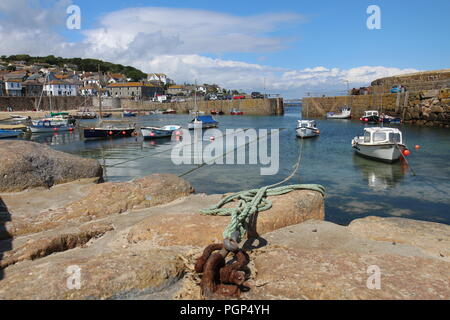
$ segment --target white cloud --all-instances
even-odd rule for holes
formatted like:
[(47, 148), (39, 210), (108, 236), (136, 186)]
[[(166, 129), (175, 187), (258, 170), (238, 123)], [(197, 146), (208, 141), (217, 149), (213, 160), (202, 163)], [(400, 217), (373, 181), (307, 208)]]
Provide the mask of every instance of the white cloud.
[[(133, 8), (112, 12), (100, 17), (97, 29), (82, 30), (84, 38), (81, 42), (71, 43), (63, 38), (60, 31), (65, 28), (66, 8), (73, 2), (69, 0), (45, 0), (46, 6), (42, 6), (42, 0), (0, 0), (0, 42), (1, 54), (11, 54), (24, 53), (39, 55), (51, 54), (68, 57), (85, 57), (98, 58), (117, 63), (135, 66), (147, 72), (164, 72), (180, 83), (186, 81), (212, 82), (228, 88), (263, 91), (265, 78), (267, 91), (298, 97), (309, 91), (331, 94), (346, 88), (345, 80), (350, 81), (352, 86), (362, 86), (378, 78), (402, 73), (418, 71), (414, 69), (387, 68), (380, 66), (362, 66), (346, 70), (330, 67), (318, 66), (297, 70), (271, 67), (255, 63), (251, 63), (207, 57), (227, 53), (241, 53), (248, 52), (262, 54), (269, 51), (276, 51), (285, 48), (289, 40), (271, 35), (271, 32), (279, 30), (285, 24), (301, 23), (307, 21), (302, 15), (285, 13), (274, 13), (262, 15), (240, 16), (195, 9), (155, 8)], [(256, 60), (260, 63), (266, 58), (263, 56)]]

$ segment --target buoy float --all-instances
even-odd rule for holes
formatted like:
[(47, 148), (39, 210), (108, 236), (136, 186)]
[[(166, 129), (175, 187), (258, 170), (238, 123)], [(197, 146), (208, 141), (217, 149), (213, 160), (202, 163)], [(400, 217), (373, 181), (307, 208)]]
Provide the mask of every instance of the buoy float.
[(410, 151), (406, 149), (406, 150), (403, 151), (403, 154), (405, 157), (410, 155), (412, 153)]
[(108, 134), (111, 135), (114, 133), (111, 131), (109, 131)]
[(122, 134), (125, 135), (126, 135), (126, 131), (122, 131)]
[(422, 147), (420, 145), (416, 145), (415, 148), (417, 150), (418, 150)]
[(316, 131), (318, 135), (319, 134), (322, 132), (319, 130)]

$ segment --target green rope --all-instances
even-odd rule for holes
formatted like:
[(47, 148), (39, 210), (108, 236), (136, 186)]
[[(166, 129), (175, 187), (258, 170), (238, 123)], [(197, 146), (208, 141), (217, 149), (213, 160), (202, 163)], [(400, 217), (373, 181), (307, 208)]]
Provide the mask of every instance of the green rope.
[[(240, 242), (242, 237), (244, 236), (248, 229), (251, 217), (256, 213), (268, 210), (272, 207), (272, 202), (266, 197), (282, 195), (289, 193), (295, 190), (310, 190), (320, 192), (323, 196), (325, 193), (325, 189), (323, 186), (315, 184), (294, 184), (296, 185), (291, 185), (274, 188), (277, 185), (263, 187), (263, 188), (239, 192), (228, 196), (223, 199), (216, 205), (208, 209), (201, 210), (202, 215), (225, 216), (231, 216), (231, 221), (225, 230), (223, 234), (224, 239), (231, 238), (232, 234), (236, 232), (239, 234), (238, 242)], [(226, 204), (234, 201), (237, 200), (238, 202), (237, 206), (233, 208), (221, 208)]]

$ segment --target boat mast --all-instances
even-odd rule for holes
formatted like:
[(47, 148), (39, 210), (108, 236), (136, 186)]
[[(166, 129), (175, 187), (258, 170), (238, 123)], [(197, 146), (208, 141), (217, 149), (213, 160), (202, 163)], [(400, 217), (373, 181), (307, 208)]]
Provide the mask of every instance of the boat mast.
[(100, 77), (101, 79), (100, 65), (98, 65), (98, 74), (99, 78), (98, 89), (99, 109), (99, 114), (100, 124), (102, 121), (102, 105), (101, 88), (101, 82)]
[(194, 98), (194, 113), (198, 115), (199, 113), (198, 107), (197, 104), (197, 80), (195, 80)]

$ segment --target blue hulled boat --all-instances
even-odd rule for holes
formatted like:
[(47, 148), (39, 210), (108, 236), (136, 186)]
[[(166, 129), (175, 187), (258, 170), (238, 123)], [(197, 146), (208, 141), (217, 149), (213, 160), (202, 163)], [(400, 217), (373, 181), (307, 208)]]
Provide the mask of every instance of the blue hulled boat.
[(0, 129), (0, 139), (9, 138), (15, 138), (23, 134), (23, 131), (19, 130), (6, 130)]

